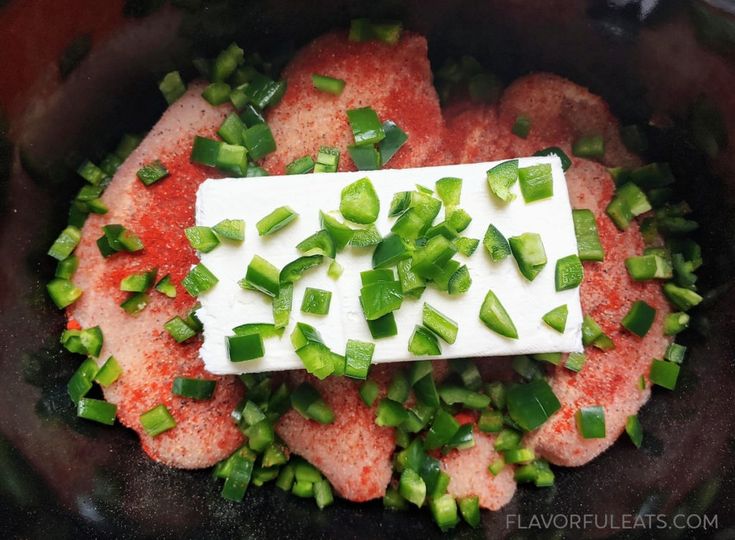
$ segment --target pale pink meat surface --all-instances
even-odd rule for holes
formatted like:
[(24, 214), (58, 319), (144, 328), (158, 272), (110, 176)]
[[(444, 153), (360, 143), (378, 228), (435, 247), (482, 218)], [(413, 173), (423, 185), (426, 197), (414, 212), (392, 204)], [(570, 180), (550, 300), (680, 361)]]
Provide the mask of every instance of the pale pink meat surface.
[(488, 470), (488, 466), (502, 456), (493, 448), (495, 437), (483, 433), (475, 428), (474, 435), (475, 444), (472, 448), (452, 451), (441, 459), (441, 469), (451, 477), (448, 487), (448, 493), (457, 498), (472, 496), (479, 496), (480, 507), (492, 510), (498, 510), (507, 504), (512, 498), (516, 488), (512, 466), (506, 466), (496, 477)]
[[(575, 159), (575, 165), (566, 173), (573, 207), (589, 208), (596, 213), (598, 228), (606, 256), (603, 263), (585, 262), (585, 278), (581, 286), (582, 310), (593, 317), (615, 344), (615, 349), (605, 352), (591, 346), (586, 349), (587, 360), (581, 372), (576, 374), (563, 367), (556, 368), (551, 380), (551, 386), (562, 404), (562, 409), (536, 431), (527, 436), (526, 444), (533, 446), (538, 453), (557, 465), (576, 466), (587, 463), (609, 447), (623, 431), (627, 417), (635, 414), (650, 396), (650, 383), (646, 382), (644, 390), (639, 387), (640, 376), (647, 377), (652, 359), (662, 357), (670, 338), (663, 336), (663, 320), (670, 309), (658, 282), (635, 282), (628, 274), (624, 264), (626, 258), (641, 254), (645, 246), (636, 222), (625, 232), (618, 231), (604, 212), (604, 207), (613, 192), (613, 182), (606, 170), (599, 165)], [(601, 439), (583, 439), (578, 433), (574, 415), (581, 406), (601, 405), (605, 408), (606, 437)], [(643, 300), (657, 310), (653, 326), (642, 339), (622, 328), (620, 322), (636, 300)]]
[(449, 106), (444, 113), (447, 124), (446, 148), (449, 150), (451, 163), (472, 163), (514, 157), (511, 148), (513, 136), (508, 129), (501, 128), (497, 105), (478, 105), (467, 102), (461, 102)]
[(377, 402), (370, 408), (365, 405), (358, 392), (359, 382), (345, 378), (330, 377), (321, 382), (302, 372), (291, 372), (291, 380), (295, 385), (305, 379), (320, 391), (325, 401), (335, 413), (335, 423), (324, 425), (304, 418), (292, 408), (282, 416), (277, 426), (277, 431), (291, 451), (302, 456), (321, 470), (340, 496), (356, 502), (366, 501), (383, 495), (392, 475), (392, 465), (391, 458), (395, 445), (393, 429), (380, 427), (375, 424), (375, 409)]
[[(341, 150), (340, 170), (355, 170), (346, 150), (353, 138), (346, 114), (347, 109), (365, 106), (372, 106), (382, 120), (391, 119), (409, 134), (408, 142), (389, 163), (390, 168), (420, 167), (442, 163), (447, 159), (442, 150), (444, 123), (432, 79), (425, 38), (406, 32), (396, 46), (390, 46), (379, 42), (355, 43), (348, 41), (344, 33), (331, 33), (317, 39), (300, 51), (283, 72), (288, 89), (283, 99), (266, 117), (278, 144), (277, 151), (265, 158), (264, 165), (272, 174), (282, 174), (287, 163), (306, 154), (315, 155), (321, 145), (336, 146)], [(358, 394), (359, 382), (332, 378), (319, 382), (310, 378), (333, 407), (336, 417), (335, 424), (325, 426), (304, 418), (290, 410), (277, 425), (277, 432), (294, 452), (301, 455), (321, 469), (340, 495), (351, 500), (363, 501), (383, 496), (391, 477), (394, 442), (393, 430), (376, 426), (374, 422), (374, 410), (365, 407)], [(312, 72), (345, 79), (345, 91), (338, 97), (316, 90), (311, 81)], [(384, 367), (377, 370), (386, 377), (395, 367)]]
[[(556, 75), (545, 73), (537, 73), (516, 79), (505, 91), (499, 105), (499, 123), (506, 137), (510, 138), (516, 156), (529, 155), (547, 146), (559, 146), (571, 157), (572, 142), (583, 136), (603, 135), (605, 147), (603, 163), (609, 166), (633, 166), (639, 164), (639, 158), (624, 147), (619, 134), (619, 124), (610, 111), (605, 101), (585, 88)], [(531, 126), (527, 139), (522, 139), (509, 132), (517, 118), (522, 115), (531, 120)]]
[[(267, 119), (278, 145), (278, 150), (264, 159), (264, 167), (272, 174), (284, 174), (286, 164), (305, 155), (315, 156), (321, 146), (335, 146), (341, 150), (340, 170), (356, 170), (347, 153), (347, 146), (353, 143), (353, 137), (346, 113), (347, 109), (371, 106), (382, 121), (392, 120), (408, 134), (408, 141), (398, 154), (388, 163), (389, 168), (414, 167), (435, 164), (444, 158), (442, 149), (444, 124), (436, 92), (432, 83), (431, 67), (428, 60), (426, 38), (410, 32), (404, 32), (398, 44), (392, 45), (379, 42), (356, 43), (348, 40), (345, 32), (333, 32), (317, 38), (301, 50), (284, 70), (283, 75), (287, 82), (287, 90), (281, 102), (268, 113)], [(345, 80), (344, 92), (337, 96), (315, 89), (311, 80), (314, 73)]]
[[(583, 311), (594, 318), (615, 343), (615, 350), (605, 352), (588, 347), (585, 367), (578, 375), (562, 367), (556, 369), (551, 379), (552, 387), (563, 406), (547, 423), (527, 437), (526, 444), (534, 447), (540, 455), (559, 465), (576, 466), (588, 462), (609, 447), (623, 431), (627, 417), (637, 412), (650, 395), (650, 383), (642, 391), (638, 386), (641, 375), (647, 377), (652, 358), (661, 358), (670, 339), (663, 336), (663, 319), (670, 309), (657, 282), (634, 282), (627, 273), (624, 262), (627, 257), (642, 254), (645, 245), (635, 223), (625, 232), (619, 232), (604, 211), (613, 194), (614, 184), (604, 165), (573, 157), (573, 165), (566, 174), (571, 203), (574, 208), (587, 208), (595, 213), (599, 232), (606, 254), (604, 263), (586, 262), (581, 294)], [(452, 148), (455, 156), (476, 161), (494, 160), (532, 154), (537, 150), (551, 146), (560, 146), (571, 157), (571, 143), (581, 134), (603, 133), (606, 141), (605, 163), (635, 165), (639, 160), (624, 149), (617, 133), (617, 124), (603, 100), (577, 85), (555, 75), (535, 74), (523, 78), (510, 85), (501, 98), (497, 116), (493, 106), (457, 107), (461, 112), (448, 120), (448, 135), (451, 141), (467, 141)], [(604, 439), (586, 440), (578, 434), (574, 416), (578, 407), (601, 404), (605, 408), (607, 432)], [(619, 323), (636, 300), (643, 300), (658, 310), (654, 325), (643, 339), (624, 330)], [(531, 118), (532, 128), (527, 140), (512, 134), (509, 129), (520, 113)]]
[[(243, 394), (240, 383), (234, 377), (215, 377), (205, 373), (198, 355), (199, 341), (178, 345), (163, 328), (164, 323), (175, 315), (186, 315), (196, 302), (178, 283), (198, 259), (183, 234), (184, 228), (193, 225), (195, 192), (199, 183), (213, 174), (213, 170), (188, 163), (194, 135), (212, 136), (228, 111), (227, 107), (214, 108), (200, 97), (204, 85), (196, 84), (167, 110), (140, 145), (118, 170), (103, 198), (109, 209), (108, 214), (90, 216), (84, 227), (82, 242), (76, 251), (81, 263), (73, 279), (84, 292), (80, 300), (68, 310), (69, 318), (83, 327), (100, 326), (105, 337), (101, 361), (113, 354), (124, 370), (119, 380), (104, 390), (106, 399), (118, 405), (118, 420), (139, 433), (144, 450), (154, 459), (175, 467), (196, 468), (209, 466), (226, 457), (242, 443), (242, 435), (228, 416)], [(126, 295), (119, 290), (120, 279), (133, 272), (145, 271), (158, 267), (158, 278), (170, 273), (177, 286), (177, 298), (173, 300), (151, 291), (151, 303), (137, 316), (128, 315), (119, 305)], [(145, 247), (137, 254), (119, 253), (104, 259), (95, 242), (102, 234), (102, 225), (114, 223), (122, 224), (140, 236)], [(212, 401), (198, 401), (173, 396), (171, 386), (176, 376), (205, 377), (219, 381)], [(145, 435), (138, 416), (160, 403), (166, 405), (178, 424), (175, 428), (156, 437)], [(171, 171), (170, 176), (149, 187), (136, 178), (139, 167), (157, 159)]]

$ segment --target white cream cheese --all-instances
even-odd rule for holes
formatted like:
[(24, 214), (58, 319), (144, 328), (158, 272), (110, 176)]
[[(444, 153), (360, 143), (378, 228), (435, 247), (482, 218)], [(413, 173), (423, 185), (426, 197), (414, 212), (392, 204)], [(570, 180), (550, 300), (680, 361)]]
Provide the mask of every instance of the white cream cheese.
[[(198, 314), (204, 326), (204, 343), (199, 352), (207, 370), (215, 374), (231, 374), (304, 368), (288, 339), (295, 323), (300, 320), (316, 327), (329, 348), (343, 355), (347, 338), (375, 342), (374, 363), (425, 359), (408, 353), (407, 344), (416, 324), (422, 323), (422, 307), (425, 301), (459, 324), (458, 338), (453, 346), (441, 342), (442, 358), (501, 356), (529, 353), (582, 351), (581, 334), (582, 315), (579, 288), (556, 293), (554, 279), (556, 260), (577, 251), (567, 187), (560, 161), (555, 157), (520, 158), (520, 167), (550, 162), (553, 171), (554, 197), (526, 204), (516, 183), (512, 190), (518, 197), (508, 204), (502, 204), (489, 192), (485, 172), (498, 162), (409, 169), (208, 180), (197, 190), (196, 225), (212, 226), (224, 219), (243, 219), (246, 223), (246, 240), (240, 244), (224, 241), (210, 253), (200, 254), (201, 262), (219, 278), (219, 284), (199, 298), (202, 306)], [(336, 256), (345, 271), (337, 281), (327, 276), (328, 263), (309, 271), (294, 287), (292, 318), (282, 338), (265, 339), (266, 356), (257, 360), (235, 363), (229, 361), (225, 342), (234, 327), (245, 323), (272, 322), (271, 299), (258, 292), (243, 290), (237, 282), (244, 277), (247, 266), (256, 253), (279, 268), (300, 256), (295, 245), (320, 229), (319, 210), (329, 212), (338, 209), (342, 187), (367, 175), (380, 198), (380, 214), (375, 226), (386, 237), (395, 219), (387, 216), (391, 199), (396, 192), (414, 190), (417, 183), (432, 188), (438, 178), (457, 177), (463, 180), (460, 206), (474, 219), (461, 235), (482, 240), (490, 222), (507, 237), (533, 231), (541, 235), (549, 263), (532, 283), (522, 277), (512, 256), (499, 263), (493, 263), (482, 243), (471, 257), (454, 256), (469, 269), (473, 284), (466, 294), (452, 297), (429, 286), (419, 300), (405, 298), (402, 306), (395, 314), (399, 334), (390, 338), (372, 340), (359, 303), (360, 272), (371, 269), (372, 248), (360, 249), (348, 247)], [(519, 339), (506, 339), (488, 329), (479, 319), (480, 307), (489, 288), (495, 292), (517, 327)], [(259, 237), (254, 223), (279, 206), (288, 206), (300, 214), (296, 221), (271, 236)], [(306, 286), (332, 291), (331, 307), (327, 316), (306, 315), (299, 310)], [(543, 314), (564, 303), (569, 309), (566, 331), (561, 335), (541, 321)], [(443, 220), (444, 209), (434, 222)]]

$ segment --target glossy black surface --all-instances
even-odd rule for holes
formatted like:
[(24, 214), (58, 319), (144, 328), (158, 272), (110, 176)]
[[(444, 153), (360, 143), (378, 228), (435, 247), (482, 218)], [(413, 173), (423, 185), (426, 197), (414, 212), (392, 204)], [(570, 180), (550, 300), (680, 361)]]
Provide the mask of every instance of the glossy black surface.
[[(615, 113), (627, 123), (647, 120), (651, 108), (644, 100), (637, 62), (639, 30), (682, 15), (684, 3), (668, 2), (641, 25), (634, 7), (614, 11), (603, 2), (570, 2), (570, 24), (562, 32), (537, 21), (506, 17), (501, 2), (288, 2), (209, 3), (207, 8), (188, 13), (164, 6), (143, 19), (130, 19), (129, 26), (113, 38), (127, 53), (101, 45), (67, 78), (67, 95), (28, 123), (13, 125), (11, 146), (5, 137), (0, 145), (0, 247), (2, 252), (0, 299), (0, 537), (110, 537), (387, 538), (440, 536), (427, 512), (386, 513), (379, 502), (356, 506), (342, 501), (320, 513), (313, 503), (285, 495), (274, 488), (250, 489), (244, 504), (223, 502), (207, 471), (177, 471), (155, 464), (142, 453), (133, 432), (94, 425), (76, 419), (64, 387), (77, 362), (60, 350), (57, 339), (64, 317), (49, 305), (43, 288), (55, 265), (44, 253), (65, 220), (68, 201), (81, 184), (72, 171), (80, 156), (99, 155), (127, 131), (145, 131), (165, 106), (156, 89), (157, 76), (175, 66), (186, 70), (191, 52), (210, 53), (235, 38), (249, 50), (259, 50), (282, 63), (299, 45), (359, 14), (403, 19), (407, 27), (428, 35), (433, 65), (439, 66), (447, 55), (474, 54), (506, 81), (531, 70), (549, 69), (586, 85), (609, 100)], [(652, 131), (651, 159), (670, 160), (702, 226), (698, 239), (704, 247), (707, 264), (702, 270), (703, 290), (717, 292), (698, 313), (696, 327), (682, 340), (692, 347), (676, 393), (654, 389), (654, 399), (641, 411), (647, 439), (639, 452), (624, 438), (592, 464), (579, 469), (557, 469), (557, 486), (544, 491), (521, 487), (512, 502), (501, 512), (483, 514), (483, 528), (476, 531), (461, 526), (452, 534), (458, 537), (704, 537), (716, 533), (727, 539), (735, 535), (735, 504), (733, 372), (735, 322), (731, 311), (734, 243), (731, 185), (708, 174), (706, 159), (691, 145), (684, 130), (676, 127)], [(595, 514), (599, 518), (640, 513), (674, 515), (678, 513), (717, 515), (718, 530), (564, 530), (515, 530), (519, 519), (527, 524), (533, 514)], [(126, 2), (130, 15), (147, 14), (146, 2)], [(10, 77), (13, 71), (5, 66), (0, 77)]]

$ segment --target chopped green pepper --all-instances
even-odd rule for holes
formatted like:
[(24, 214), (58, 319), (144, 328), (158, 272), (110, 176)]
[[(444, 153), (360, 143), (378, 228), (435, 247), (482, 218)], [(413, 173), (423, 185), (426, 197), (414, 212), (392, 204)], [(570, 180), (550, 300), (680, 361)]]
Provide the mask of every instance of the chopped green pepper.
[(645, 336), (652, 325), (656, 314), (656, 309), (651, 306), (644, 301), (639, 300), (634, 302), (622, 321), (621, 325), (631, 332), (641, 337)]
[(512, 385), (507, 392), (507, 399), (508, 411), (512, 419), (524, 430), (530, 431), (540, 427), (554, 413), (561, 408), (561, 404), (546, 381), (542, 379), (536, 379), (524, 384)]
[(324, 260), (323, 255), (310, 255), (306, 256), (300, 257), (284, 266), (279, 275), (279, 279), (280, 283), (294, 283), (303, 277), (306, 272), (311, 269), (321, 265)]
[(346, 360), (345, 375), (352, 378), (362, 379), (366, 379), (372, 359), (375, 347), (374, 343), (363, 342), (350, 339), (347, 342), (345, 356)]
[(136, 172), (137, 176), (144, 185), (149, 186), (167, 177), (170, 173), (166, 168), (158, 159), (145, 165)]
[(294, 409), (305, 418), (315, 421), (322, 424), (329, 424), (334, 422), (335, 416), (331, 408), (329, 407), (315, 388), (309, 384), (304, 382), (295, 389), (291, 394), (291, 403)]
[(524, 464), (532, 462), (536, 457), (536, 456), (533, 450), (529, 448), (517, 448), (515, 449), (508, 450), (503, 454), (504, 460), (507, 464)]
[(561, 148), (557, 147), (549, 147), (538, 151), (534, 153), (534, 156), (555, 156), (559, 158), (561, 162), (564, 173), (572, 166), (572, 161), (568, 156)]
[(545, 266), (547, 262), (546, 254), (544, 248), (540, 235), (536, 233), (524, 233), (519, 236), (508, 238), (511, 251), (517, 263), (519, 270), (523, 276), (532, 282)]
[(247, 323), (233, 328), (233, 332), (237, 335), (241, 336), (255, 334), (259, 334), (264, 338), (282, 337), (284, 329), (278, 327), (274, 324), (268, 323)]
[(382, 398), (378, 404), (377, 408), (375, 421), (376, 425), (383, 427), (399, 427), (408, 417), (408, 413), (400, 403), (388, 398)]
[(286, 85), (286, 81), (275, 81), (259, 72), (253, 70), (249, 77), (250, 79), (245, 91), (251, 101), (258, 109), (262, 110), (270, 106), (277, 104), (285, 93)]
[(433, 498), (429, 500), (429, 505), (435, 521), (443, 533), (453, 528), (458, 524), (459, 520), (456, 501), (450, 494), (445, 494), (438, 497)]
[(517, 330), (509, 315), (493, 291), (489, 290), (480, 309), (480, 318), (485, 325), (492, 330), (500, 335), (513, 339), (518, 339), (518, 335)]
[(368, 407), (372, 406), (379, 393), (379, 389), (376, 383), (370, 380), (366, 380), (361, 386), (359, 392), (361, 397), (363, 401)]
[(366, 319), (370, 321), (375, 320), (400, 308), (403, 300), (403, 295), (401, 289), (400, 282), (396, 281), (382, 281), (373, 283), (363, 286), (360, 292), (360, 302)]
[(553, 178), (551, 165), (547, 164), (540, 164), (518, 169), (518, 175), (521, 192), (526, 203), (532, 202), (549, 198), (553, 196)]
[(687, 348), (687, 347), (681, 345), (676, 343), (671, 343), (667, 348), (664, 357), (665, 359), (678, 364), (682, 364), (684, 360)]
[(518, 160), (511, 160), (500, 163), (487, 171), (487, 181), (492, 193), (502, 201), (507, 203), (514, 199), (515, 195), (511, 193), (510, 189), (518, 180), (519, 175)]
[(329, 277), (335, 280), (339, 279), (343, 272), (343, 267), (335, 260), (330, 262), (327, 273)]
[(408, 501), (414, 504), (418, 507), (422, 506), (426, 497), (426, 486), (424, 481), (418, 473), (412, 469), (408, 468), (402, 472), (399, 483), (399, 492), (402, 497)]
[(140, 422), (146, 434), (151, 437), (155, 437), (160, 434), (176, 427), (176, 422), (164, 404), (160, 404), (145, 412), (140, 415)]
[(81, 240), (81, 231), (76, 227), (70, 225), (66, 227), (55, 241), (48, 251), (48, 254), (59, 261), (66, 259), (70, 256)]
[(62, 334), (61, 341), (65, 348), (71, 352), (94, 357), (98, 356), (102, 348), (103, 342), (103, 333), (99, 326), (93, 327), (81, 330), (65, 330)]
[(348, 245), (354, 234), (354, 230), (342, 223), (332, 216), (323, 212), (320, 212), (320, 219), (321, 225), (328, 233), (332, 238), (336, 251), (339, 251)]
[(395, 372), (388, 387), (386, 395), (388, 398), (399, 403), (404, 403), (408, 397), (411, 389), (405, 374), (401, 369), (400, 371)]
[(272, 307), (274, 323), (277, 328), (283, 328), (287, 326), (290, 318), (290, 314), (292, 307), (293, 287), (293, 283), (281, 283), (279, 286), (278, 291), (272, 302)]
[(643, 430), (637, 415), (632, 415), (627, 417), (625, 429), (629, 437), (633, 443), (637, 448), (640, 448), (643, 438)]
[(323, 92), (335, 95), (340, 95), (345, 87), (345, 81), (341, 79), (331, 77), (314, 73), (311, 76), (314, 88)]
[(337, 172), (339, 165), (340, 152), (337, 148), (321, 146), (319, 150), (314, 167), (314, 173), (333, 172)]
[(265, 353), (262, 336), (259, 334), (252, 334), (248, 335), (242, 335), (228, 336), (226, 341), (229, 360), (232, 362), (238, 362), (251, 360), (263, 357)]
[(672, 277), (672, 268), (670, 262), (661, 256), (652, 254), (630, 257), (625, 260), (625, 264), (629, 274), (634, 279), (638, 281), (653, 279), (668, 279)]
[(362, 248), (374, 246), (378, 244), (382, 241), (382, 237), (376, 227), (371, 224), (370, 226), (364, 229), (356, 229), (349, 244), (351, 247)]
[(442, 274), (444, 270), (444, 267), (457, 251), (453, 243), (442, 236), (436, 236), (429, 239), (425, 245), (415, 251), (413, 255), (413, 260), (412, 271), (423, 278), (429, 279), (433, 279)]
[(663, 290), (665, 295), (673, 305), (683, 311), (687, 311), (698, 304), (703, 300), (702, 296), (692, 290), (680, 287), (670, 282), (663, 285)]
[(335, 355), (323, 343), (311, 341), (302, 347), (296, 349), (296, 353), (302, 361), (307, 372), (314, 375), (321, 380), (330, 375), (335, 371)]
[(454, 242), (457, 251), (466, 257), (469, 257), (473, 255), (480, 243), (479, 239), (475, 239), (466, 237), (458, 237)]
[(308, 256), (312, 256), (317, 255), (332, 258), (336, 257), (336, 248), (334, 240), (327, 230), (323, 229), (298, 243), (296, 247), (298, 251)]
[(380, 163), (383, 168), (387, 164), (406, 142), (408, 139), (408, 135), (398, 126), (392, 120), (388, 120), (383, 123), (383, 129), (386, 137), (378, 144), (378, 149), (380, 157)]
[(275, 297), (278, 295), (280, 279), (279, 279), (280, 273), (278, 269), (266, 260), (255, 254), (247, 268), (246, 275), (244, 279), (239, 282), (242, 287), (247, 289), (256, 290), (271, 297)]
[(373, 146), (365, 146), (351, 145), (346, 148), (357, 170), (364, 171), (378, 170), (381, 166), (381, 157), (379, 151)]
[(369, 330), (373, 339), (380, 339), (394, 336), (398, 334), (397, 326), (394, 314), (392, 312), (374, 320), (368, 320), (367, 322)]
[(110, 356), (99, 369), (94, 379), (97, 383), (104, 387), (108, 387), (118, 379), (122, 374), (122, 368), (114, 357)]
[(431, 426), (424, 441), (424, 447), (428, 450), (432, 450), (440, 447), (448, 443), (454, 436), (460, 428), (459, 422), (450, 414), (443, 409), (439, 409), (435, 415)]
[(581, 436), (586, 439), (601, 438), (605, 438), (606, 434), (605, 417), (603, 406), (586, 406), (578, 409), (575, 416), (578, 429)]
[(185, 320), (178, 316), (176, 316), (164, 323), (164, 328), (173, 338), (176, 342), (181, 343), (195, 336), (197, 332), (187, 324)]
[(186, 91), (186, 87), (178, 71), (173, 71), (166, 74), (160, 82), (158, 86), (166, 101), (170, 105), (183, 96)]
[(423, 326), (417, 325), (409, 341), (408, 350), (413, 354), (418, 356), (427, 355), (441, 355), (441, 349), (436, 336), (429, 330)]
[(544, 315), (542, 318), (544, 322), (559, 333), (563, 333), (565, 330), (568, 313), (568, 308), (566, 304), (564, 304), (553, 309)]
[(80, 398), (77, 404), (77, 416), (83, 418), (99, 422), (108, 425), (113, 425), (116, 417), (117, 405), (101, 400), (89, 398)]
[(244, 144), (247, 149), (251, 159), (256, 160), (260, 159), (266, 155), (276, 150), (276, 144), (271, 131), (267, 124), (263, 123), (261, 124), (256, 124), (250, 127), (243, 132), (243, 138)]
[(436, 185), (437, 194), (447, 209), (452, 209), (460, 204), (460, 200), (462, 184), (462, 178), (446, 177), (441, 179), (437, 180)]
[(353, 134), (356, 146), (360, 146), (376, 144), (385, 138), (385, 132), (375, 111), (369, 107), (363, 107), (361, 108), (348, 110), (347, 115)]
[(313, 484), (314, 495), (317, 506), (320, 510), (333, 503), (334, 499), (330, 484), (325, 478), (316, 482)]
[(231, 88), (229, 84), (222, 82), (213, 82), (207, 86), (201, 94), (204, 99), (212, 105), (220, 105), (228, 101), (230, 96)]
[(405, 259), (398, 262), (397, 267), (398, 276), (401, 284), (401, 288), (403, 292), (404, 296), (410, 296), (415, 298), (419, 298), (423, 292), (426, 286), (426, 282), (411, 270), (412, 262), (410, 259)]
[(189, 272), (184, 278), (181, 283), (190, 295), (197, 296), (211, 289), (220, 280), (207, 268), (201, 262), (189, 271)]
[(578, 287), (581, 283), (584, 277), (584, 270), (580, 259), (577, 254), (572, 254), (557, 260), (555, 272), (555, 286), (557, 292)]
[(199, 400), (207, 400), (211, 398), (214, 392), (216, 385), (216, 380), (199, 379), (182, 377), (178, 377), (174, 379), (172, 387), (172, 393), (179, 396)]
[(528, 136), (532, 125), (531, 120), (528, 116), (522, 114), (517, 116), (513, 125), (511, 128), (511, 132), (515, 135), (521, 138), (526, 139)]
[(497, 476), (505, 467), (505, 462), (501, 456), (492, 462), (488, 467), (489, 472), (494, 476)]
[(532, 354), (531, 357), (532, 359), (537, 361), (546, 362), (553, 365), (560, 365), (561, 361), (562, 353), (558, 352), (552, 353), (540, 353)]
[(583, 320), (582, 331), (582, 337), (584, 346), (592, 345), (603, 350), (608, 350), (614, 348), (614, 345), (609, 337), (604, 334), (601, 328), (593, 318), (588, 315), (585, 315)]
[(305, 291), (301, 307), (301, 311), (305, 313), (310, 313), (318, 315), (326, 315), (328, 314), (331, 301), (332, 293), (321, 289), (307, 287)]
[(487, 250), (493, 262), (499, 262), (505, 259), (509, 255), (511, 254), (511, 250), (507, 240), (502, 234), (494, 225), (490, 224), (486, 232), (483, 240), (483, 244)]
[(581, 371), (586, 361), (586, 357), (584, 353), (573, 352), (568, 355), (565, 365), (566, 368), (572, 371), (577, 372)]
[(224, 219), (212, 227), (212, 230), (221, 238), (222, 238), (234, 241), (243, 241), (245, 238), (245, 223), (243, 220), (235, 219)]
[(486, 395), (482, 393), (476, 392), (460, 386), (450, 385), (443, 385), (438, 391), (440, 398), (449, 405), (453, 405), (459, 403), (463, 404), (465, 408), (469, 409), (480, 410), (484, 409), (490, 404), (490, 398)]
[(681, 312), (676, 312), (667, 314), (664, 321), (664, 334), (668, 336), (675, 335), (685, 330), (689, 326), (690, 317), (687, 313)]
[(380, 208), (380, 204), (378, 196), (372, 184), (368, 178), (362, 178), (343, 188), (341, 194), (340, 211), (345, 218), (353, 222), (361, 224), (369, 224), (374, 222), (377, 218)]
[(264, 236), (272, 234), (282, 229), (295, 220), (299, 215), (290, 208), (286, 206), (281, 207), (277, 208), (257, 222), (256, 227), (260, 236)]
[(238, 115), (234, 113), (230, 113), (220, 126), (217, 133), (226, 143), (233, 145), (243, 145), (242, 133), (247, 128)]
[(501, 431), (504, 425), (502, 412), (495, 410), (486, 410), (481, 413), (477, 423), (479, 431), (489, 433), (496, 433)]
[(176, 288), (171, 279), (171, 275), (167, 274), (155, 285), (155, 289), (162, 294), (170, 298), (175, 298), (177, 294)]
[(106, 176), (104, 171), (99, 167), (89, 160), (85, 160), (78, 168), (76, 172), (91, 185), (98, 186), (105, 180)]
[(456, 341), (458, 330), (458, 326), (456, 322), (444, 315), (427, 303), (424, 303), (423, 310), (423, 325), (440, 337), (447, 343), (452, 344)]
[(403, 260), (411, 258), (411, 251), (408, 245), (400, 236), (394, 235), (390, 235), (386, 237), (377, 245), (372, 257), (372, 263), (374, 268), (385, 268), (393, 266)]
[(655, 359), (652, 362), (650, 370), (649, 377), (652, 383), (670, 390), (674, 390), (676, 387), (678, 377), (680, 370), (680, 366), (676, 363)]
[(231, 468), (229, 473), (226, 478), (221, 494), (223, 498), (233, 501), (241, 501), (250, 482), (252, 473), (254, 466), (253, 462), (239, 455), (236, 454), (232, 456)]
[(605, 143), (602, 135), (590, 135), (581, 137), (574, 141), (572, 148), (572, 153), (578, 157), (593, 159), (600, 159), (604, 156), (605, 150)]
[(211, 251), (221, 243), (211, 227), (193, 226), (185, 229), (185, 234), (192, 248), (203, 253), (207, 253)]
[(82, 290), (75, 286), (70, 280), (66, 279), (55, 278), (46, 285), (48, 294), (56, 306), (60, 309), (62, 309), (72, 304), (82, 296)]
[(574, 209), (572, 213), (576, 239), (577, 239), (578, 253), (580, 260), (585, 261), (600, 261), (604, 260), (604, 250), (601, 244), (597, 228), (595, 215), (589, 209)]
[(96, 362), (91, 358), (86, 358), (79, 366), (67, 383), (67, 393), (73, 402), (77, 403), (92, 389), (93, 381), (99, 372), (99, 368)]
[(472, 218), (464, 209), (456, 208), (449, 213), (446, 221), (447, 225), (448, 225), (458, 233), (462, 232), (468, 227), (472, 220)]
[(71, 255), (57, 262), (57, 266), (54, 274), (57, 278), (70, 280), (78, 268), (79, 263), (79, 259), (76, 255)]

